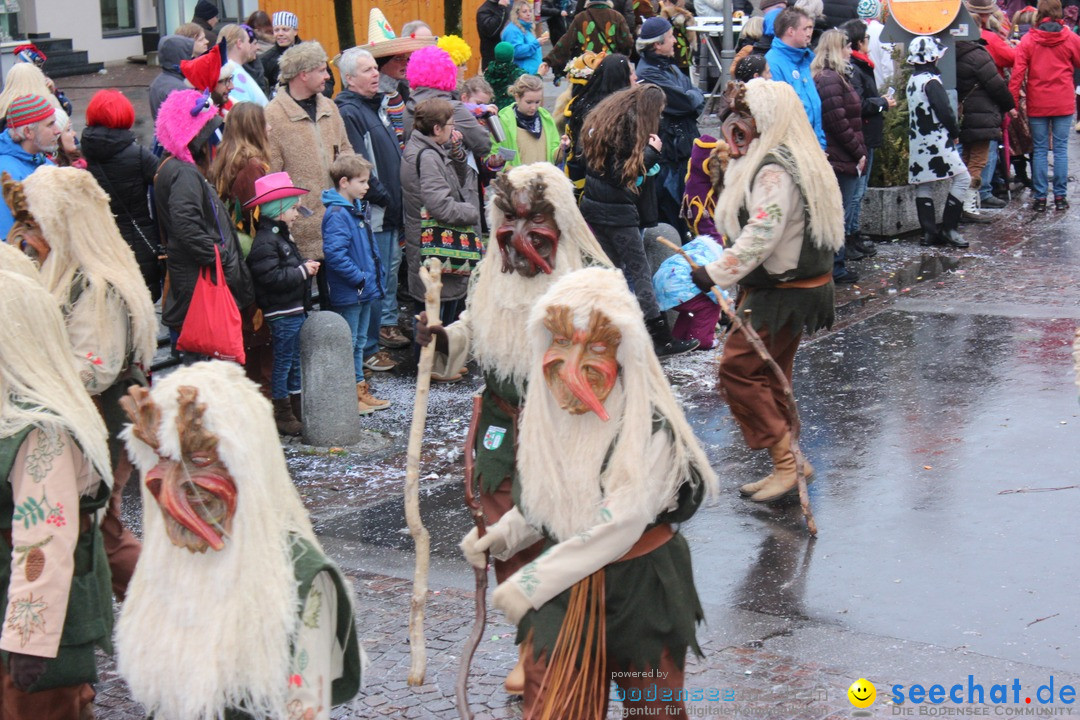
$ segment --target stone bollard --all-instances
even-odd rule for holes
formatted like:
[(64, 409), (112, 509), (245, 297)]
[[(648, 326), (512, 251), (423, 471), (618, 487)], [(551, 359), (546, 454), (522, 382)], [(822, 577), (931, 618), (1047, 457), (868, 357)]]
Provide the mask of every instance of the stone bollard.
[(644, 246), (649, 265), (653, 272), (659, 268), (660, 264), (675, 252), (655, 240), (659, 235), (678, 245), (681, 244), (677, 230), (669, 224), (661, 223), (654, 227), (647, 228), (644, 233)]
[(302, 398), (303, 440), (306, 444), (321, 447), (351, 445), (360, 441), (362, 434), (358, 411), (351, 333), (346, 320), (334, 312), (320, 311), (311, 314), (304, 323), (300, 335), (300, 346), (303, 394)]

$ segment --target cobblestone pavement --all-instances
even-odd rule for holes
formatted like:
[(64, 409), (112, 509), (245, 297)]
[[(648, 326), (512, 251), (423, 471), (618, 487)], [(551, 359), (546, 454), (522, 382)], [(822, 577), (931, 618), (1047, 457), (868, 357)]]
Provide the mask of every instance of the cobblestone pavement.
[[(458, 718), (453, 700), (460, 653), (472, 627), (474, 608), (472, 592), (452, 588), (430, 592), (425, 610), (425, 627), (428, 656), (427, 683), (414, 689), (405, 683), (410, 661), (406, 621), (412, 581), (366, 573), (349, 575), (356, 589), (356, 613), (359, 631), (370, 662), (363, 691), (352, 702), (333, 711), (334, 720), (358, 718)], [(852, 708), (843, 693), (859, 675), (746, 646), (726, 646), (705, 627), (701, 635), (704, 660), (692, 659), (688, 662), (686, 686), (689, 692), (701, 691), (703, 699), (711, 694), (722, 699), (688, 703), (692, 717), (733, 716), (804, 720), (850, 717)], [(502, 681), (517, 657), (512, 627), (504, 622), (498, 612), (489, 612), (489, 624), (471, 667), (470, 702), (478, 720), (521, 718), (521, 702), (503, 691)], [(132, 720), (144, 718), (141, 706), (131, 700), (125, 682), (117, 676), (112, 661), (104, 658), (96, 703), (97, 717), (102, 720)], [(618, 703), (613, 703), (609, 717), (621, 717)]]

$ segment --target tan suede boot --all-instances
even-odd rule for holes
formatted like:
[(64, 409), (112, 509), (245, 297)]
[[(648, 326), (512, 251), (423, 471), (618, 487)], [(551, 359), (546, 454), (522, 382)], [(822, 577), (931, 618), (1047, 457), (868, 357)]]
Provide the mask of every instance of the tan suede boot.
[[(772, 479), (774, 473), (771, 473), (760, 480), (745, 484), (739, 488), (739, 492), (745, 496), (751, 496), (756, 493)], [(806, 479), (808, 484), (813, 483), (813, 477), (814, 469), (809, 461), (804, 458), (804, 470)]]
[(527, 646), (531, 648), (531, 643), (522, 643), (519, 647), (519, 658), (517, 663), (505, 679), (504, 684), (504, 688), (508, 694), (515, 695), (523, 695), (525, 688), (525, 680), (524, 659)]
[(357, 392), (358, 402), (365, 404), (374, 411), (387, 409), (391, 406), (389, 401), (379, 399), (371, 394), (368, 382), (364, 381), (357, 384)]
[(301, 422), (297, 420), (292, 411), (288, 397), (272, 400), (274, 411), (274, 418), (279, 434), (284, 435), (295, 436), (300, 435), (302, 428)]
[[(767, 477), (759, 489), (749, 498), (755, 502), (770, 502), (780, 498), (797, 488), (796, 464), (795, 457), (791, 449), (791, 442), (790, 433), (786, 433), (778, 443), (768, 449), (774, 465), (774, 472)], [(806, 475), (810, 474), (811, 469), (807, 463), (805, 467)]]
[[(363, 396), (367, 394), (367, 382), (357, 383), (357, 392), (358, 412), (361, 416), (373, 414), (374, 409), (363, 401)], [(363, 391), (361, 388), (363, 385)]]

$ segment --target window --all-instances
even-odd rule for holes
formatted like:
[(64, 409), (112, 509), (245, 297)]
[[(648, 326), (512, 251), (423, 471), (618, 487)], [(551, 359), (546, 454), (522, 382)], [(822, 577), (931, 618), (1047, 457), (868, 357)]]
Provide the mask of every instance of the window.
[(136, 31), (136, 17), (135, 0), (100, 0), (102, 27), (103, 34), (107, 35), (122, 34), (129, 34)]

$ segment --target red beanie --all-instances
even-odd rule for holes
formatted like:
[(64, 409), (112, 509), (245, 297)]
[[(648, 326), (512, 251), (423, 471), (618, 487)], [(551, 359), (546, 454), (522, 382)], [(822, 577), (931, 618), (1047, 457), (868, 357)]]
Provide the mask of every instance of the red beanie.
[(130, 101), (118, 89), (104, 89), (96, 93), (91, 99), (86, 109), (86, 126), (99, 126), (114, 129), (131, 129), (135, 119), (135, 111)]

